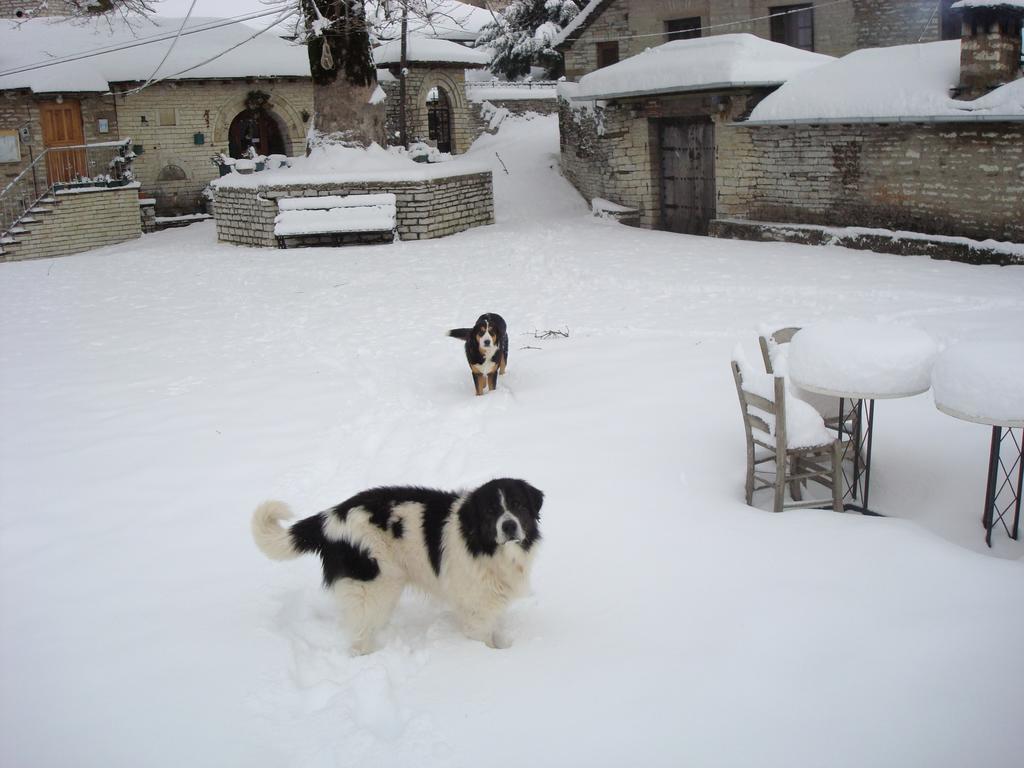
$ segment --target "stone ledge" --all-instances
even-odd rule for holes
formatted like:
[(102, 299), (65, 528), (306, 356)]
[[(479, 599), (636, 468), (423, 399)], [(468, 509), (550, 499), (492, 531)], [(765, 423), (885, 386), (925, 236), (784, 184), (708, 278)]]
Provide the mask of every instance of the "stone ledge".
[(739, 219), (716, 219), (711, 222), (709, 234), (714, 237), (766, 242), (776, 241), (809, 245), (829, 245), (896, 255), (922, 255), (937, 260), (955, 261), (972, 264), (1005, 266), (1024, 265), (1024, 244), (1019, 245), (1019, 254), (1012, 248), (989, 245), (982, 241), (917, 233), (867, 229), (854, 227), (832, 227), (820, 225), (752, 221)]

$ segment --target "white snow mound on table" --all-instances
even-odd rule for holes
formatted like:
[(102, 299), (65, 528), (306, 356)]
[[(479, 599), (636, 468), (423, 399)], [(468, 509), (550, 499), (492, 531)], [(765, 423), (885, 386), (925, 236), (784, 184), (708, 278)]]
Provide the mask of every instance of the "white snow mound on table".
[(941, 354), (935, 364), (932, 380), (936, 405), (974, 419), (1006, 424), (1013, 422), (1024, 423), (1024, 342), (991, 341), (987, 342), (965, 342), (954, 345)]
[(926, 332), (913, 328), (850, 320), (827, 322), (804, 328), (795, 335), (788, 354), (789, 371), (794, 380), (805, 388), (863, 398), (908, 396), (926, 391), (930, 387), (931, 369), (939, 346)]
[[(785, 398), (786, 422), (786, 447), (791, 449), (827, 445), (832, 442), (833, 438), (826, 429), (821, 415), (809, 404), (798, 398), (787, 387)], [(771, 401), (775, 401), (774, 376), (758, 370), (748, 362), (742, 349), (738, 346), (733, 353), (733, 359), (739, 366), (742, 378), (742, 386), (745, 391), (759, 396)], [(775, 416), (757, 408), (750, 407), (751, 413), (768, 423), (771, 432), (769, 442), (773, 442), (777, 432)]]

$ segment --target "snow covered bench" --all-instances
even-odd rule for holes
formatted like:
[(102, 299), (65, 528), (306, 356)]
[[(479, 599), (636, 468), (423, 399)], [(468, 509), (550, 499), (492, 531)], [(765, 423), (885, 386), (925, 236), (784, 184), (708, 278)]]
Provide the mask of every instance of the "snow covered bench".
[(358, 195), (280, 198), (278, 202), (278, 213), (275, 219), (274, 234), (281, 248), (308, 245), (332, 245), (354, 243), (392, 242), (396, 228), (396, 196), (392, 193)]

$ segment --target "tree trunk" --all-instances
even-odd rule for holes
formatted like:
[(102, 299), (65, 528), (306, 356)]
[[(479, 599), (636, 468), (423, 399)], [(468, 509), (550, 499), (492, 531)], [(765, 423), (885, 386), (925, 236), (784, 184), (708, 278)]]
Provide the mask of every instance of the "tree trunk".
[[(310, 138), (310, 144), (339, 143), (348, 146), (367, 146), (373, 142), (385, 144), (385, 107), (382, 101), (376, 104), (370, 103), (378, 87), (371, 54), (364, 9), (362, 0), (319, 0), (316, 5), (322, 15), (332, 25), (319, 36), (310, 36), (307, 46), (314, 89), (314, 133)], [(318, 16), (310, 0), (301, 0), (307, 28), (311, 30)], [(325, 54), (324, 45), (330, 48)]]

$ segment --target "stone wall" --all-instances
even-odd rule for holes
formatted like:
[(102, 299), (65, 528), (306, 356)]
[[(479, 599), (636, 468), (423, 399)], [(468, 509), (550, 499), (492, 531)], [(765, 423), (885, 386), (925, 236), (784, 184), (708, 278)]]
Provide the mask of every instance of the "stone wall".
[(141, 235), (138, 184), (123, 187), (68, 190), (56, 193), (52, 202), (41, 204), (40, 212), (32, 215), (34, 221), (24, 224), (12, 231), (16, 243), (4, 243), (0, 261), (12, 261), (68, 255), (137, 238)]
[(765, 90), (736, 90), (725, 94), (705, 93), (656, 98), (623, 100), (608, 102), (571, 102), (566, 98), (559, 98), (560, 159), (563, 174), (589, 202), (596, 198), (603, 198), (638, 211), (638, 224), (646, 228), (661, 227), (659, 120), (708, 117), (718, 126), (748, 113), (765, 94)]
[[(26, 125), (29, 129), (29, 143), (32, 157), (37, 156), (45, 150), (38, 104), (55, 101), (57, 94), (35, 96), (27, 90), (0, 91), (0, 129), (17, 130)], [(117, 113), (113, 97), (96, 94), (79, 94), (74, 97), (67, 97), (66, 101), (77, 101), (81, 108), (85, 143), (105, 142), (119, 139)], [(0, 180), (5, 186), (30, 164), (30, 149), (25, 144), (21, 144), (21, 158), (19, 162), (0, 163)], [(108, 131), (104, 134), (99, 132), (99, 119), (108, 120)], [(45, 168), (39, 182), (45, 183)]]
[(74, 10), (71, 4), (62, 0), (24, 0), (0, 0), (0, 18), (18, 18), (17, 13), (21, 12), (27, 16), (36, 17), (65, 16), (70, 15)]
[[(410, 141), (420, 140), (430, 144), (426, 103), (430, 89), (437, 87), (445, 91), (451, 106), (451, 134), (453, 154), (460, 154), (466, 151), (479, 134), (473, 114), (478, 109), (466, 99), (465, 69), (452, 67), (429, 69), (413, 64), (406, 79), (407, 103), (407, 133)], [(386, 106), (386, 133), (397, 145), (399, 133), (400, 83), (396, 76), (381, 78), (380, 85), (387, 95)]]
[(882, 47), (940, 40), (941, 12), (936, 12), (938, 0), (851, 0), (854, 13), (856, 37), (853, 41), (853, 48)]
[[(228, 131), (232, 120), (245, 109), (246, 94), (257, 89), (270, 95), (269, 108), (281, 128), (287, 155), (302, 155), (305, 150), (305, 137), (309, 123), (302, 120), (303, 111), (309, 116), (313, 111), (312, 83), (308, 79), (283, 78), (275, 79), (162, 82), (133, 95), (117, 95), (117, 114), (121, 137), (130, 137), (143, 148), (134, 162), (135, 175), (142, 185), (142, 196), (156, 198), (159, 215), (177, 214), (193, 212), (202, 206), (202, 191), (219, 173), (210, 157), (229, 151)], [(202, 134), (202, 144), (195, 144), (195, 134)], [(184, 176), (184, 178), (159, 178), (163, 170), (165, 177)]]
[[(219, 174), (210, 157), (229, 150), (228, 132), (232, 120), (245, 109), (245, 97), (250, 91), (261, 90), (271, 95), (270, 108), (280, 126), (288, 155), (304, 154), (308, 123), (301, 118), (312, 113), (312, 83), (304, 78), (213, 81), (179, 81), (159, 83), (136, 94), (111, 96), (96, 94), (78, 94), (64, 98), (77, 100), (81, 105), (85, 140), (87, 144), (131, 137), (138, 148), (133, 170), (145, 197), (155, 198), (160, 215), (190, 213), (202, 207), (202, 190)], [(24, 91), (3, 91), (0, 100), (0, 129), (14, 130), (29, 125), (33, 152), (37, 156), (44, 148), (39, 115), (38, 103), (54, 100), (58, 95), (37, 95)], [(7, 183), (29, 164), (29, 149), (23, 145), (21, 162), (0, 164), (0, 179)], [(108, 133), (99, 133), (99, 119), (107, 119)], [(202, 144), (196, 144), (195, 134), (202, 134)]]
[(391, 192), (396, 195), (398, 236), (403, 240), (429, 239), (453, 234), (470, 228), (494, 223), (493, 186), (491, 172), (478, 173), (421, 180), (278, 185), (271, 187), (233, 187), (217, 185), (214, 207), (219, 241), (252, 246), (277, 247), (277, 241), (273, 233), (278, 197), (307, 197)]
[(922, 233), (1024, 242), (1024, 123), (977, 123), (817, 125), (751, 127), (738, 123), (719, 128), (717, 153), (718, 217), (725, 218), (908, 230)]
[[(574, 81), (597, 68), (596, 45), (599, 41), (619, 40), (620, 60), (667, 41), (663, 35), (667, 20), (700, 17), (702, 27), (717, 27), (703, 30), (704, 35), (748, 32), (770, 40), (771, 22), (765, 18), (773, 7), (798, 4), (800, 0), (612, 0), (575, 42), (563, 48), (567, 78)], [(935, 13), (936, 0), (850, 0), (833, 5), (819, 4), (814, 13), (815, 51), (840, 57), (858, 48), (933, 41), (939, 38), (939, 14)]]

